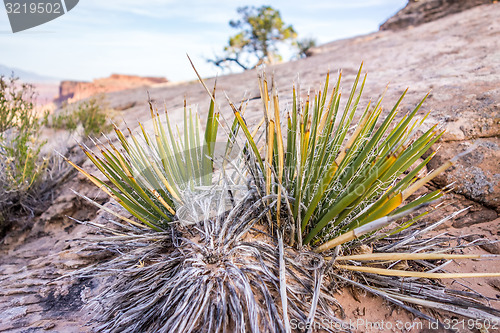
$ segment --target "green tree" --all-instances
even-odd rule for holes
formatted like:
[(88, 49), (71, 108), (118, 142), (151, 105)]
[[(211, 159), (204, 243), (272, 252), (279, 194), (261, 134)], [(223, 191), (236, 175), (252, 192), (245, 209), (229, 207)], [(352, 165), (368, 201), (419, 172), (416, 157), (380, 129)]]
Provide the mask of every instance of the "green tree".
[(228, 23), (233, 28), (240, 29), (240, 32), (229, 38), (229, 43), (224, 49), (224, 55), (208, 60), (210, 62), (221, 68), (227, 68), (233, 62), (245, 70), (254, 68), (264, 63), (272, 63), (277, 60), (281, 59), (278, 48), (280, 44), (287, 42), (294, 44), (296, 40), (297, 34), (292, 25), (286, 25), (282, 19), (279, 11), (269, 6), (264, 6), (259, 7), (247, 6), (238, 8), (237, 11), (240, 16), (240, 20), (233, 20)]

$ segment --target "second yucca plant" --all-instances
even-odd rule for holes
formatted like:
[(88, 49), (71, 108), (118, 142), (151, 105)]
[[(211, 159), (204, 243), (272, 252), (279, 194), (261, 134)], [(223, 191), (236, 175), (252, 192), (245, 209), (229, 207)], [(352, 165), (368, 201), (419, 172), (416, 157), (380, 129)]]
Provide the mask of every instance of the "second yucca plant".
[[(340, 321), (333, 312), (339, 306), (323, 282), (349, 283), (378, 295), (426, 319), (432, 318), (406, 304), (410, 303), (448, 310), (464, 316), (483, 319), (498, 318), (499, 312), (482, 304), (466, 293), (444, 295), (442, 285), (427, 283), (429, 278), (456, 278), (500, 275), (496, 273), (444, 273), (436, 260), (477, 258), (482, 256), (447, 253), (442, 237), (422, 242), (422, 234), (434, 227), (416, 228), (429, 209), (435, 208), (443, 192), (438, 190), (407, 200), (420, 188), (457, 160), (452, 160), (423, 177), (418, 175), (434, 155), (422, 157), (443, 133), (435, 126), (422, 131), (425, 117), (418, 119), (417, 114), (425, 98), (414, 110), (395, 121), (396, 115), (404, 94), (385, 118), (381, 120), (381, 100), (357, 113), (366, 77), (361, 80), (361, 67), (346, 102), (341, 102), (340, 77), (329, 95), (329, 76), (323, 89), (303, 102), (295, 88), (286, 116), (281, 108), (276, 88), (263, 78), (259, 81), (264, 114), (257, 128), (249, 129), (244, 119), (245, 103), (238, 107), (229, 102), (235, 117), (231, 125), (219, 131), (219, 109), (214, 93), (208, 92), (211, 99), (203, 134), (197, 116), (185, 106), (183, 134), (176, 134), (167, 116), (164, 123), (151, 105), (153, 134), (140, 127), (141, 139), (131, 131), (128, 139), (121, 130), (116, 129), (119, 148), (109, 140), (108, 147), (97, 142), (100, 156), (85, 146), (84, 151), (108, 180), (102, 180), (73, 165), (105, 191), (135, 218), (128, 218), (122, 213), (100, 206), (117, 217), (120, 229), (90, 223), (109, 233), (99, 244), (122, 254), (90, 271), (92, 275), (121, 270), (121, 274), (96, 299), (102, 305), (99, 330), (114, 332), (133, 331), (169, 332), (208, 331), (291, 331), (290, 320), (295, 319), (312, 328), (316, 318)], [(218, 132), (226, 133), (224, 151), (220, 158), (214, 153)], [(409, 270), (392, 269), (398, 261), (411, 261)], [(230, 151), (240, 145), (239, 159), (229, 161)], [(418, 283), (406, 283), (401, 277), (422, 278)]]

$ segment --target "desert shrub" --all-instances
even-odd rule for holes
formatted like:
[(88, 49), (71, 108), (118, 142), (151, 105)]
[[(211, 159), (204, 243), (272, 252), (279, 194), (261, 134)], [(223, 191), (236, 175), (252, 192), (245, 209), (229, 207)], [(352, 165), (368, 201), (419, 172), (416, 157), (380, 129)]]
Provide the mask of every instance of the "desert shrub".
[(83, 129), (83, 136), (97, 136), (103, 133), (109, 132), (112, 128), (112, 126), (108, 120), (108, 111), (102, 97), (93, 97), (88, 100), (78, 103), (75, 105), (66, 106), (62, 111), (52, 116), (50, 119), (49, 125), (54, 128), (65, 129), (73, 132), (81, 125)]
[(39, 114), (35, 109), (35, 92), (33, 86), (20, 82), (14, 77), (8, 78), (1, 76), (0, 81), (0, 233), (11, 221), (11, 215), (22, 214), (33, 214), (38, 213), (39, 205), (47, 200), (52, 189), (58, 181), (56, 173), (69, 169), (62, 167), (59, 157), (42, 155), (41, 150), (46, 143), (40, 136), (40, 130), (47, 121), (47, 113)]
[(298, 51), (297, 57), (300, 58), (304, 58), (310, 56), (310, 49), (311, 49), (317, 46), (317, 42), (315, 38), (307, 37), (297, 40), (296, 45), (296, 47)]
[(42, 121), (35, 111), (33, 101), (35, 93), (31, 85), (21, 83), (14, 77), (8, 78), (1, 76), (0, 81), (0, 184), (1, 188), (0, 201), (0, 208), (1, 220), (6, 224), (8, 210), (17, 205), (30, 209), (29, 201), (46, 168), (46, 162), (40, 155), (40, 148), (46, 143), (39, 139), (39, 133)]
[[(382, 117), (381, 100), (361, 110), (359, 120), (355, 121), (366, 77), (361, 78), (361, 67), (346, 101), (341, 103), (340, 76), (334, 88), (330, 89), (328, 76), (323, 89), (304, 101), (295, 90), (285, 118), (276, 92), (263, 77), (260, 82), (263, 117), (257, 128), (249, 129), (244, 118), (245, 102), (238, 106), (228, 102), (236, 118), (226, 127), (219, 124), (219, 107), (212, 92), (204, 132), (197, 116), (186, 108), (184, 114), (184, 134), (173, 130), (167, 114), (163, 117), (151, 106), (153, 133), (148, 133), (141, 124), (139, 133), (131, 132), (129, 137), (116, 127), (116, 142), (96, 143), (98, 150), (83, 147), (85, 153), (103, 175), (101, 179), (70, 163), (118, 203), (124, 211), (96, 205), (117, 218), (110, 226), (88, 222), (109, 236), (96, 241), (94, 249), (120, 253), (115, 258), (83, 271), (81, 276), (114, 274), (96, 300), (101, 312), (97, 332), (197, 332), (244, 331), (291, 332), (290, 322), (299, 322), (301, 327), (314, 327), (315, 323), (342, 323), (333, 310), (340, 308), (330, 287), (348, 284), (372, 293), (425, 319), (434, 320), (419, 307), (436, 308), (480, 320), (496, 319), (500, 312), (484, 304), (473, 293), (449, 290), (435, 279), (496, 276), (500, 273), (445, 273), (439, 260), (480, 259), (481, 255), (462, 255), (449, 252), (463, 245), (452, 246), (448, 237), (424, 237), (426, 232), (446, 221), (450, 216), (424, 228), (421, 223), (426, 214), (439, 206), (436, 202), (445, 192), (437, 190), (415, 197), (414, 193), (458, 159), (453, 158), (421, 179), (418, 174), (434, 155), (421, 159), (442, 134), (437, 125), (423, 131), (423, 119), (417, 116), (425, 98), (411, 111), (396, 121), (396, 115), (404, 93), (386, 117)], [(218, 133), (225, 133), (226, 149), (221, 157), (215, 156), (213, 147)], [(242, 148), (238, 160), (227, 159), (234, 146)], [(400, 261), (408, 262), (406, 271), (393, 267)]]
[(78, 125), (77, 117), (74, 116), (73, 113), (68, 111), (65, 107), (62, 112), (55, 114), (54, 114), (50, 117), (49, 126), (56, 129), (64, 129), (73, 132), (77, 129)]

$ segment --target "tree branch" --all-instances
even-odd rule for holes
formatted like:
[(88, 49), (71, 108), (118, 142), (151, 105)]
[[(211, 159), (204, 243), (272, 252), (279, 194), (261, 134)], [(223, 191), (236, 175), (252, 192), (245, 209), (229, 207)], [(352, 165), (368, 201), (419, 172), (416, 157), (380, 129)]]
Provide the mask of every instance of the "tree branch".
[(208, 62), (212, 63), (216, 66), (222, 68), (225, 66), (223, 64), (228, 61), (234, 62), (244, 70), (248, 70), (249, 68), (240, 62), (238, 58), (230, 57), (224, 57), (226, 58), (214, 59), (207, 59)]

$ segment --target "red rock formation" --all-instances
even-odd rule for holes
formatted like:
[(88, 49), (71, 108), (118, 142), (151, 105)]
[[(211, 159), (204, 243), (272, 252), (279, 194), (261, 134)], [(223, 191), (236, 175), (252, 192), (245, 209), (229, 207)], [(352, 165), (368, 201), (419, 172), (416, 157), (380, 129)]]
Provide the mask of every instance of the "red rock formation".
[(60, 102), (66, 101), (73, 102), (87, 98), (98, 94), (118, 91), (135, 88), (143, 86), (150, 86), (156, 84), (168, 82), (166, 78), (160, 77), (144, 77), (131, 75), (113, 74), (109, 77), (105, 78), (96, 79), (91, 82), (73, 81), (61, 81), (59, 89), (59, 95), (55, 101)]

